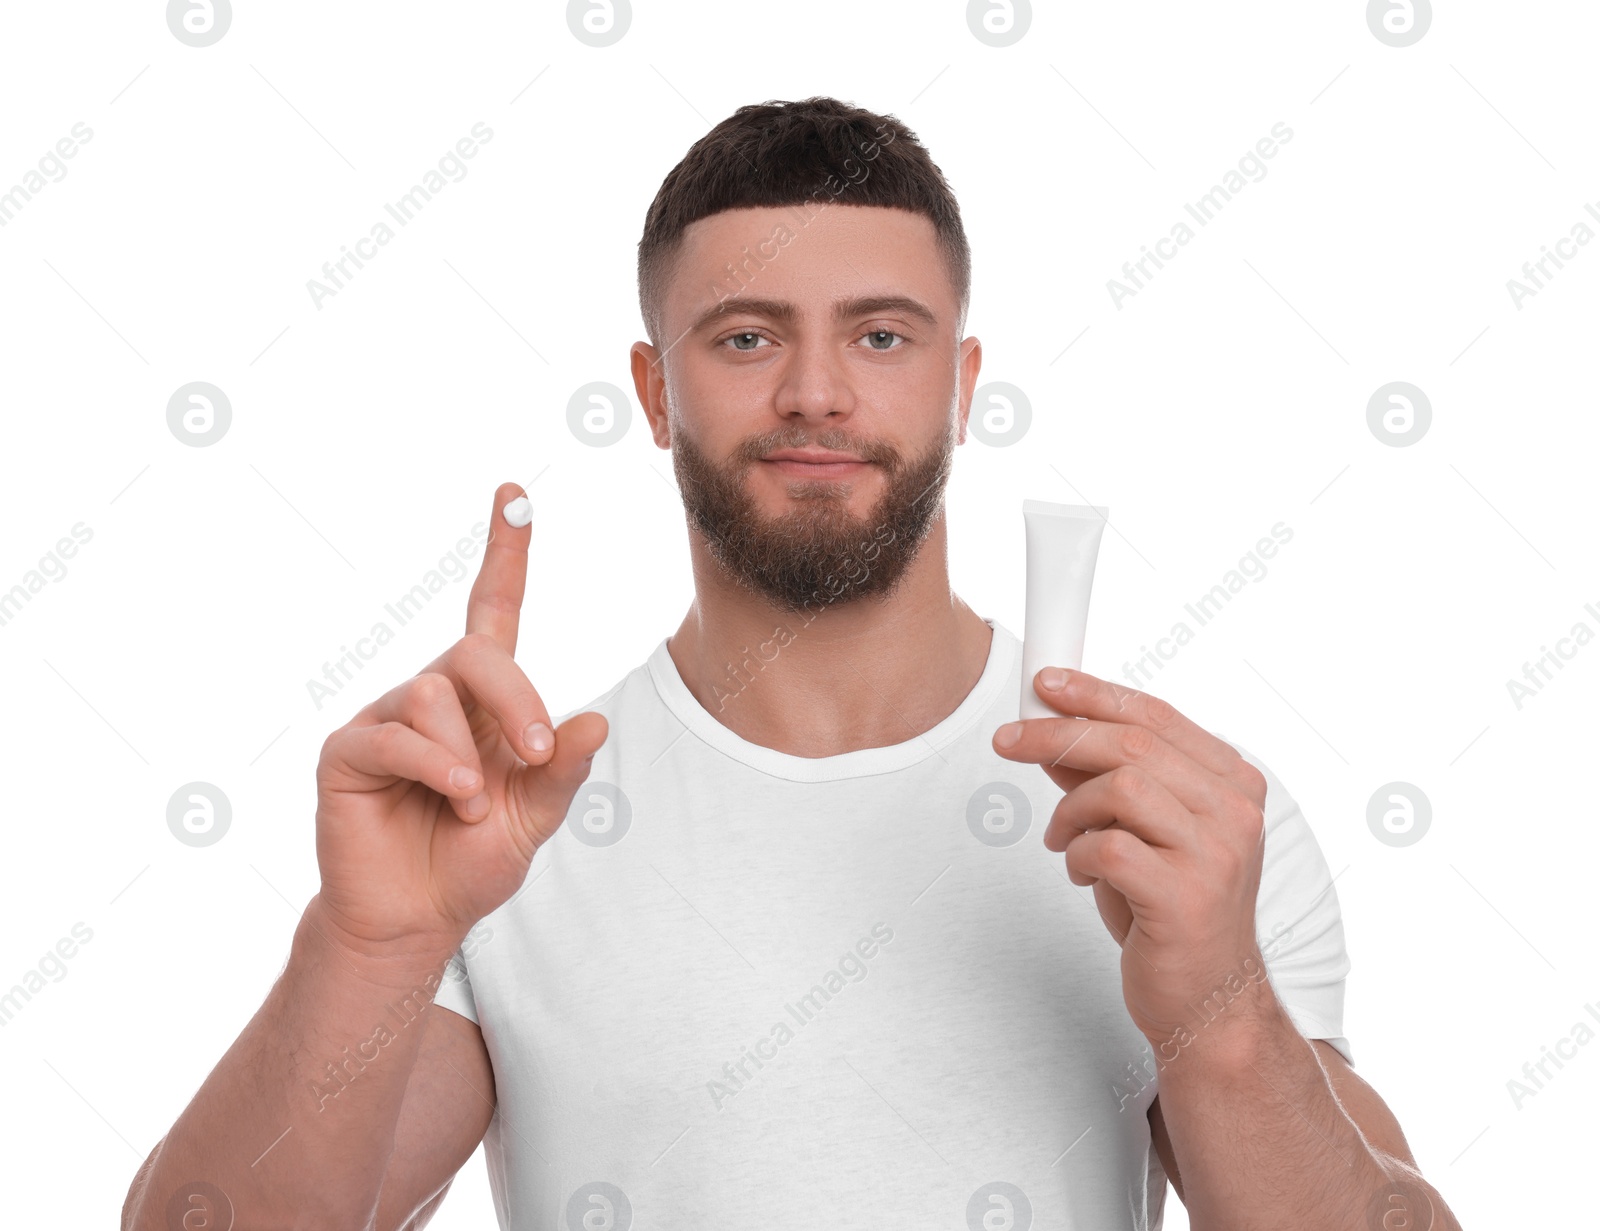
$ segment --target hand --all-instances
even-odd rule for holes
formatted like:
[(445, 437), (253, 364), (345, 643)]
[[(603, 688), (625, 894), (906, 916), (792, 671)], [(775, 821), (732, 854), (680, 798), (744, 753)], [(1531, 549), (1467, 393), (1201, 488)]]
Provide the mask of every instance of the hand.
[[(1266, 969), (1255, 937), (1255, 903), (1262, 869), (1266, 780), (1241, 754), (1160, 699), (1077, 671), (1065, 671), (1061, 688), (1051, 689), (1044, 682), (1056, 669), (1047, 668), (1034, 677), (1036, 695), (1065, 716), (1029, 719), (997, 730), (994, 747), (1007, 759), (1038, 763), (1067, 794), (1056, 807), (1043, 838), (1047, 849), (1065, 852), (1068, 875), (1076, 885), (1092, 885), (1102, 919), (1122, 946), (1123, 997), (1135, 1024), (1154, 1044), (1165, 1040), (1230, 978), (1243, 981)], [(1013, 725), (1020, 730), (1014, 743), (1002, 742)]]
[[(505, 503), (524, 493), (513, 483), (497, 489), (483, 559), (468, 601), (466, 635), (418, 674), (372, 702), (327, 738), (318, 768), (317, 850), (322, 877), (321, 906), (342, 940), (367, 950), (450, 951), (476, 922), (510, 897), (522, 884), (537, 848), (555, 833), (609, 728), (603, 716), (589, 711), (573, 716), (552, 734), (546, 705), (513, 658), (526, 579), (531, 527), (512, 528), (500, 513)], [(542, 750), (533, 743), (540, 730), (548, 742)]]

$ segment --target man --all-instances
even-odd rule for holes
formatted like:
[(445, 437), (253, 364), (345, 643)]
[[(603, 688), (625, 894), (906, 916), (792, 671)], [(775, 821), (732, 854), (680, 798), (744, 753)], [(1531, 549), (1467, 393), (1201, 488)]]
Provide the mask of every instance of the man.
[[(823, 98), (742, 108), (699, 141), (661, 186), (639, 247), (640, 302), (651, 341), (632, 347), (634, 383), (657, 445), (671, 450), (688, 518), (696, 598), (678, 629), (607, 693), (555, 721), (514, 658), (533, 528), (504, 520), (519, 487), (502, 485), (463, 640), (329, 737), (318, 769), (321, 890), (306, 909), (283, 977), (134, 1181), (123, 1223), (150, 1229), (193, 1214), (243, 1226), (421, 1227), (482, 1140), (502, 1227), (1158, 1227), (1169, 1178), (1198, 1228), (1456, 1227), (1383, 1102), (1352, 1070), (1340, 1020), (1347, 956), (1327, 866), (1300, 812), (1267, 768), (1157, 699), (1077, 672), (1042, 671), (1031, 685), (1061, 716), (1018, 723), (1019, 641), (949, 591), (943, 490), (967, 421), (982, 350), (964, 331), (970, 261), (955, 199), (925, 150), (900, 122)], [(535, 597), (569, 594), (558, 578), (537, 578)]]

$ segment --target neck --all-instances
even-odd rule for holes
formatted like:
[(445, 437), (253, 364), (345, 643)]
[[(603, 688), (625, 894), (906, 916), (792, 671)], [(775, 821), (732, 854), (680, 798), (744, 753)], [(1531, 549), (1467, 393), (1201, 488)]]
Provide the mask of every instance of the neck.
[(905, 742), (929, 730), (958, 707), (980, 678), (989, 654), (992, 629), (949, 588), (944, 517), (939, 517), (892, 595), (842, 600), (790, 614), (727, 580), (698, 534), (690, 533), (696, 598), (667, 648), (687, 688), (713, 717), (745, 740), (792, 755), (815, 758)]

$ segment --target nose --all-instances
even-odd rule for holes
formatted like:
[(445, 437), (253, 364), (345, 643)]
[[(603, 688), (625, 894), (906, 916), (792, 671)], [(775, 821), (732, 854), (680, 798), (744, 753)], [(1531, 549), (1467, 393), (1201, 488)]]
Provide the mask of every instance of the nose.
[(820, 424), (841, 422), (854, 412), (856, 401), (843, 361), (827, 342), (796, 340), (791, 343), (774, 394), (776, 411), (786, 419)]

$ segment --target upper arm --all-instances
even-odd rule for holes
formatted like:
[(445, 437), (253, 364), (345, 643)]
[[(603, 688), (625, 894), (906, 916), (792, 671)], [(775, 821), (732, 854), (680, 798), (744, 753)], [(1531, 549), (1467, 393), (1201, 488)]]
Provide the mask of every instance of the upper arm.
[[(1416, 1164), (1398, 1121), (1377, 1092), (1356, 1073), (1341, 1053), (1324, 1040), (1310, 1041), (1337, 1102), (1362, 1135), (1370, 1147), (1415, 1169)], [(1148, 1111), (1153, 1146), (1172, 1185), (1182, 1200), (1183, 1190), (1171, 1139), (1164, 1121), (1158, 1094)]]
[(380, 1231), (407, 1231), (424, 1226), (442, 1200), (451, 1180), (478, 1147), (493, 1117), (496, 1099), (492, 1065), (478, 1025), (467, 1017), (433, 1004), (419, 1017), (418, 1026), (423, 1032), (416, 1061), (408, 1083), (396, 1129), (395, 1145), (381, 1188), (375, 1227)]

